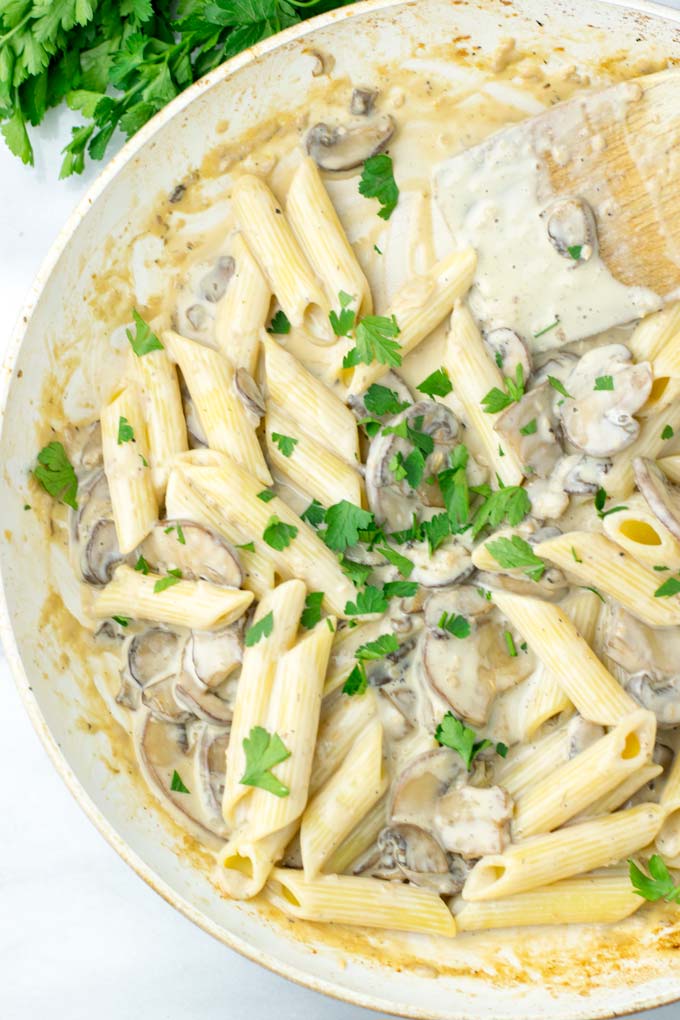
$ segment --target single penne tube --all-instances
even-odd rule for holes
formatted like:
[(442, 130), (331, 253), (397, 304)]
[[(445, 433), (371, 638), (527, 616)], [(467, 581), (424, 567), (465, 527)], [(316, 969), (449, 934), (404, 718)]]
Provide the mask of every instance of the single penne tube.
[(298, 822), (293, 822), (288, 826), (258, 841), (248, 843), (240, 840), (238, 834), (224, 845), (219, 854), (216, 873), (219, 884), (223, 891), (233, 899), (244, 900), (252, 898), (262, 890), (274, 865), (281, 857), (286, 847), (295, 834)]
[(512, 826), (514, 839), (519, 840), (544, 832), (552, 831), (602, 796), (609, 793), (631, 775), (650, 763), (656, 734), (656, 720), (654, 714), (640, 709), (625, 717), (608, 733), (535, 784), (515, 801), (515, 813)]
[[(547, 720), (572, 707), (571, 702), (556, 678), (542, 664), (528, 681), (529, 687), (524, 705), (524, 717), (525, 735), (530, 736)], [(569, 594), (560, 605), (583, 639), (592, 647), (602, 602), (594, 592), (584, 589)]]
[[(362, 477), (357, 468), (351, 466), (321, 443), (317, 442), (272, 403), (268, 403), (265, 421), (265, 436), (269, 462), (277, 476), (288, 482), (311, 500), (316, 498), (326, 507), (345, 500), (359, 506), (365, 503)], [(283, 453), (285, 440), (279, 437), (295, 440), (293, 448)]]
[(569, 745), (570, 739), (566, 721), (531, 744), (513, 749), (507, 759), (501, 762), (495, 773), (495, 782), (506, 790), (513, 799), (518, 799), (536, 783), (546, 776), (551, 774), (569, 759), (570, 751)]
[[(680, 390), (680, 377), (679, 373), (680, 367), (672, 364), (669, 356), (661, 368), (655, 363), (653, 367), (653, 381), (649, 396), (643, 407), (635, 414), (638, 419), (643, 420), (660, 414), (673, 403), (677, 400)], [(666, 374), (659, 374), (664, 370)]]
[(179, 365), (195, 406), (198, 416), (211, 448), (227, 454), (264, 484), (271, 484), (271, 478), (255, 431), (234, 385), (234, 369), (230, 362), (220, 353), (197, 342), (183, 337), (171, 330), (167, 330), (163, 335), (163, 340), (169, 352)]
[(606, 536), (629, 553), (640, 563), (649, 569), (662, 565), (674, 570), (680, 569), (680, 543), (651, 511), (643, 495), (636, 494), (626, 498), (626, 508), (605, 517), (602, 522), (603, 529)]
[(635, 485), (632, 465), (634, 458), (643, 457), (655, 460), (663, 450), (666, 442), (662, 437), (662, 433), (667, 426), (675, 432), (680, 428), (680, 399), (642, 421), (638, 437), (615, 461), (611, 469), (606, 476), (606, 489), (609, 496), (617, 500), (625, 499), (633, 492)]
[[(440, 324), (452, 310), (455, 301), (465, 295), (471, 285), (476, 265), (476, 255), (473, 249), (468, 248), (454, 253), (437, 263), (423, 276), (415, 279), (405, 286), (386, 313), (387, 317), (395, 316), (400, 331), (397, 338), (402, 360)], [(370, 385), (378, 381), (387, 369), (387, 365), (374, 361), (368, 365), (361, 364), (354, 370), (349, 389), (352, 395), (362, 394)]]
[(532, 889), (579, 874), (615, 864), (648, 845), (655, 837), (667, 813), (659, 804), (644, 803), (635, 807), (512, 844), (503, 854), (484, 856), (473, 868), (465, 884), (462, 895), (467, 902), (495, 900)]
[(382, 797), (388, 785), (388, 778), (383, 759), (383, 729), (380, 720), (375, 718), (368, 724), (336, 771), (309, 802), (302, 817), (300, 833), (300, 842), (305, 879), (312, 879), (319, 875), (328, 859), (358, 823)]
[(672, 808), (662, 827), (656, 839), (656, 849), (666, 858), (675, 858), (680, 856), (680, 811), (675, 810), (675, 805), (680, 804), (680, 755), (676, 753), (668, 773), (662, 792), (660, 800), (662, 806)]
[[(275, 586), (275, 572), (273, 563), (258, 550), (254, 542), (246, 542), (247, 548), (243, 547), (242, 532), (225, 524), (224, 517), (209, 499), (198, 495), (182, 471), (175, 469), (170, 475), (166, 492), (166, 514), (169, 519), (190, 519), (215, 531), (233, 544), (242, 545), (236, 550), (243, 572), (242, 587), (253, 592), (258, 599), (262, 599), (267, 592)], [(178, 463), (192, 464), (197, 454), (208, 454), (215, 458), (213, 466), (219, 465), (221, 455), (208, 450), (192, 451)]]
[(453, 310), (448, 338), (446, 344), (444, 362), (454, 386), (456, 395), (463, 407), (467, 425), (478, 438), (493, 478), (497, 475), (505, 485), (520, 485), (524, 474), (524, 468), (517, 455), (509, 446), (506, 450), (502, 445), (501, 439), (494, 427), (495, 416), (486, 412), (482, 404), (483, 398), (495, 387), (502, 390), (504, 386), (502, 374), (490, 357), (483, 343), (481, 335), (467, 307), (459, 299)]
[(375, 691), (369, 688), (362, 697), (337, 697), (328, 712), (323, 710), (316, 740), (310, 782), (310, 795), (314, 795), (337, 770), (357, 738), (377, 714), (377, 701)]
[(291, 648), (297, 633), (306, 595), (305, 583), (291, 579), (264, 595), (259, 603), (253, 619), (253, 626), (272, 613), (272, 631), (250, 647), (245, 647), (240, 675), (237, 687), (226, 762), (226, 774), (222, 805), (222, 811), (225, 823), (235, 825), (235, 808), (250, 789), (240, 783), (246, 764), (242, 741), (249, 736), (252, 727), (265, 725), (276, 667), (281, 656)]
[(301, 817), (307, 803), (315, 739), (318, 728), (324, 681), (333, 635), (324, 620), (280, 657), (275, 674), (268, 707), (266, 729), (279, 735), (290, 756), (276, 767), (276, 777), (289, 791), (286, 796), (278, 797), (266, 790), (254, 788), (250, 799), (244, 833), (248, 840), (258, 840), (288, 825)]
[(591, 803), (586, 809), (570, 820), (570, 824), (590, 818), (614, 812), (624, 804), (643, 787), (658, 777), (663, 771), (662, 766), (651, 763), (643, 766), (631, 774), (622, 782), (612, 790)]
[(176, 369), (165, 350), (154, 350), (142, 356), (137, 356), (131, 351), (129, 355), (129, 372), (136, 385), (147, 429), (152, 480), (158, 502), (163, 501), (171, 466), (175, 456), (188, 449), (187, 432)]
[(540, 925), (610, 923), (622, 920), (635, 912), (645, 901), (633, 890), (627, 868), (618, 867), (563, 880), (559, 882), (496, 900), (469, 902), (459, 898), (454, 907), (454, 914), (459, 932)]
[(455, 921), (449, 909), (438, 895), (411, 885), (388, 882), (370, 877), (326, 875), (307, 882), (301, 871), (275, 867), (266, 889), (267, 898), (286, 914), (292, 917), (314, 921), (418, 932), (453, 937), (456, 933)]
[(248, 248), (242, 235), (238, 233), (233, 238), (231, 253), (234, 260), (234, 272), (224, 297), (217, 305), (215, 319), (215, 338), (220, 350), (229, 360), (235, 369), (243, 368), (253, 377), (257, 368), (261, 332), (266, 325), (271, 301), (271, 290), (268, 283)]
[(664, 472), (669, 479), (677, 484), (680, 484), (680, 455), (676, 454), (661, 458), (657, 461), (658, 465)]
[(210, 630), (227, 626), (242, 616), (254, 598), (251, 592), (215, 585), (205, 581), (176, 580), (164, 590), (155, 590), (157, 585), (167, 579), (155, 574), (145, 575), (122, 563), (114, 572), (112, 580), (95, 596), (93, 609), (97, 619), (120, 615), (199, 630)]
[(158, 519), (158, 505), (149, 464), (150, 451), (143, 412), (135, 388), (128, 385), (115, 396), (101, 411), (101, 430), (104, 467), (109, 488), (116, 532), (120, 552), (125, 555), (133, 551), (147, 535)]
[(680, 302), (675, 302), (641, 320), (628, 341), (628, 346), (636, 362), (649, 361), (654, 361), (664, 348), (680, 331)]
[(358, 858), (371, 847), (376, 840), (380, 832), (387, 825), (387, 797), (382, 797), (367, 814), (362, 817), (359, 822), (329, 858), (324, 867), (324, 872), (330, 874), (341, 874), (347, 872)]
[(343, 402), (312, 374), (292, 355), (286, 351), (274, 340), (265, 334), (262, 339), (264, 349), (267, 392), (269, 399), (311, 437), (354, 467), (360, 462), (358, 429), (355, 416)]
[(264, 181), (252, 175), (243, 175), (235, 184), (232, 197), (237, 218), (249, 249), (253, 254), (287, 317), (293, 326), (305, 326), (323, 342), (333, 342), (335, 338), (328, 319), (330, 307), (320, 282), (302, 251), (279, 202)]
[(565, 533), (554, 539), (550, 539), (535, 546), (534, 550), (537, 555), (555, 564), (585, 584), (592, 585), (616, 600), (633, 615), (651, 627), (671, 626), (680, 623), (680, 600), (677, 596), (656, 597), (655, 593), (661, 585), (660, 575), (645, 567), (619, 545), (603, 535), (587, 532), (578, 531)]
[[(296, 578), (304, 580), (310, 590), (324, 591), (324, 603), (330, 611), (343, 616), (346, 602), (354, 598), (355, 588), (342, 572), (336, 557), (311, 528), (278, 497), (264, 501), (257, 497), (261, 490), (260, 483), (236, 464), (232, 463), (230, 467), (203, 467), (184, 464), (180, 468), (199, 496), (212, 503), (213, 514), (223, 522), (218, 529), (221, 533), (240, 534), (240, 544), (254, 539), (258, 551), (268, 558), (282, 578)], [(275, 548), (264, 540), (264, 534), (274, 517), (296, 531), (285, 548)]]
[(506, 592), (493, 592), (493, 600), (500, 610), (517, 629), (532, 650), (561, 687), (579, 713), (587, 720), (605, 725), (613, 725), (636, 709), (637, 705), (623, 689), (600, 661), (565, 613), (555, 604)]
[(340, 291), (352, 296), (354, 300), (352, 306), (359, 317), (372, 314), (373, 304), (368, 281), (347, 238), (338, 216), (327, 192), (316, 164), (312, 158), (308, 156), (303, 159), (293, 177), (286, 198), (286, 214), (291, 227), (308, 262), (323, 285), (331, 308), (338, 308)]

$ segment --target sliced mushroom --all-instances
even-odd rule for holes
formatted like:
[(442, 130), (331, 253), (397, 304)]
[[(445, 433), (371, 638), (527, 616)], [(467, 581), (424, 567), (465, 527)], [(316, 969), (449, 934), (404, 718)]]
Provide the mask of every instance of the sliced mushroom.
[(161, 722), (179, 724), (187, 723), (194, 717), (194, 713), (187, 707), (179, 703), (175, 695), (175, 677), (167, 677), (147, 685), (141, 690), (141, 701), (155, 719)]
[(177, 674), (180, 668), (184, 640), (176, 632), (159, 627), (151, 627), (129, 638), (126, 651), (126, 669), (134, 681), (142, 687)]
[(597, 233), (594, 215), (588, 203), (580, 198), (560, 198), (541, 214), (547, 222), (547, 231), (550, 242), (558, 253), (574, 267), (589, 260), (597, 249)]
[(548, 478), (532, 480), (526, 487), (531, 503), (533, 516), (541, 520), (551, 519), (555, 520), (562, 516), (569, 506), (569, 495), (595, 492), (601, 484), (612, 463), (610, 460), (598, 459), (581, 454), (572, 454), (559, 458)]
[(463, 582), (474, 572), (470, 551), (461, 541), (454, 537), (446, 540), (431, 554), (427, 542), (417, 543), (408, 543), (405, 547), (407, 557), (415, 564), (410, 579), (427, 588), (437, 588)]
[(98, 520), (90, 532), (80, 557), (81, 572), (84, 580), (92, 585), (105, 585), (111, 580), (115, 567), (127, 559), (120, 553), (115, 525), (113, 519), (103, 518)]
[(449, 791), (438, 799), (435, 816), (436, 830), (445, 848), (466, 858), (478, 858), (485, 855), (502, 853), (510, 843), (510, 822), (513, 812), (513, 802), (505, 790), (497, 786), (486, 788), (463, 785)]
[(496, 418), (494, 428), (520, 460), (527, 470), (531, 470), (531, 474), (543, 478), (550, 476), (563, 452), (556, 435), (556, 418), (553, 411), (553, 390), (547, 382), (526, 393), (519, 402), (513, 403)]
[(356, 88), (352, 91), (350, 103), (350, 111), (353, 116), (369, 116), (373, 111), (374, 105), (378, 94), (377, 90), (365, 88)]
[(230, 726), (233, 714), (229, 705), (222, 699), (199, 682), (194, 675), (183, 671), (180, 676), (176, 679), (174, 687), (174, 697), (178, 704), (198, 718), (214, 726), (225, 727)]
[(468, 637), (461, 639), (455, 637), (446, 630), (438, 628), (428, 628), (422, 646), (422, 668), (428, 684), (450, 707), (456, 716), (473, 726), (483, 725), (487, 720), (496, 689), (492, 672), (488, 668), (480, 651), (480, 644), (487, 644), (489, 636), (487, 626), (483, 625)]
[[(408, 386), (400, 376), (395, 371), (388, 371), (378, 382), (379, 386), (389, 389), (394, 395), (397, 401), (405, 405), (411, 405), (414, 401), (413, 394)], [(348, 401), (349, 405), (359, 420), (369, 417), (377, 418), (384, 423), (391, 419), (394, 415), (384, 415), (380, 416), (368, 411), (364, 402), (365, 394), (350, 395)]]
[(248, 414), (253, 426), (257, 427), (265, 412), (265, 401), (261, 390), (253, 378), (242, 366), (236, 370), (234, 377), (234, 385), (237, 393)]
[(186, 317), (196, 331), (201, 332), (206, 329), (211, 320), (206, 310), (204, 305), (198, 303), (190, 306), (186, 309)]
[[(573, 445), (594, 457), (608, 457), (630, 446), (638, 436), (640, 427), (633, 415), (643, 406), (649, 395), (652, 383), (652, 374), (648, 362), (633, 363), (631, 352), (622, 344), (610, 344), (592, 349), (582, 356), (566, 380), (565, 388), (570, 395), (559, 407), (560, 420), (566, 436)], [(598, 379), (611, 380), (611, 388), (596, 388)]]
[(308, 133), (306, 139), (306, 147), (309, 154), (321, 169), (337, 172), (352, 169), (362, 164), (369, 158), (384, 150), (394, 133), (396, 125), (392, 117), (387, 115), (371, 118), (352, 127), (340, 126), (331, 127), (324, 123), (316, 124)]
[(197, 580), (201, 579), (228, 587), (241, 588), (242, 572), (236, 551), (220, 536), (206, 527), (193, 521), (173, 519), (162, 521), (153, 528), (141, 546), (142, 554), (155, 570), (165, 574), (170, 569), (180, 569), (184, 578)]
[(680, 487), (673, 485), (659, 467), (656, 462), (647, 458), (637, 458), (633, 459), (633, 471), (636, 483), (650, 510), (659, 521), (675, 538), (680, 540)]
[[(577, 355), (566, 351), (551, 351), (550, 357), (539, 366), (535, 368), (527, 388), (532, 389), (539, 386), (551, 377), (564, 384), (568, 376), (578, 361)], [(555, 390), (555, 400), (559, 399), (560, 395)]]
[(464, 585), (459, 587), (441, 589), (427, 596), (424, 606), (425, 624), (431, 628), (438, 628), (443, 614), (464, 616), (467, 620), (474, 620), (479, 621), (488, 616), (493, 610), (493, 603), (482, 594), (477, 586)]
[(521, 364), (524, 379), (528, 381), (532, 368), (531, 357), (525, 341), (512, 329), (505, 327), (490, 329), (484, 336), (484, 342), (492, 357), (505, 376), (515, 378), (517, 366)]
[(363, 872), (378, 878), (407, 880), (417, 886), (427, 888), (441, 895), (459, 892), (467, 876), (467, 871), (456, 858), (450, 859), (433, 834), (415, 825), (406, 823), (388, 826), (380, 832), (376, 846), (376, 854), (369, 867), (364, 867)]
[(218, 687), (240, 664), (243, 656), (243, 617), (240, 621), (220, 630), (210, 631), (192, 631), (185, 649), (184, 658), (184, 669), (195, 676), (198, 682), (210, 688)]
[(196, 744), (196, 756), (194, 773), (202, 806), (206, 816), (210, 821), (211, 828), (217, 831), (226, 831), (222, 815), (221, 807), (225, 781), (226, 756), (229, 740), (229, 733), (222, 730), (217, 730), (206, 724), (201, 729)]
[(199, 294), (205, 300), (211, 303), (216, 303), (224, 297), (229, 283), (234, 273), (235, 265), (233, 257), (229, 256), (219, 256), (213, 268), (201, 278), (199, 285)]
[(395, 779), (388, 804), (388, 817), (392, 823), (409, 823), (428, 830), (432, 828), (436, 801), (441, 795), (455, 783), (463, 783), (466, 779), (466, 771), (461, 757), (448, 748), (443, 747), (425, 752), (411, 761)]
[(555, 567), (547, 567), (539, 581), (534, 581), (524, 575), (515, 575), (508, 573), (492, 573), (481, 571), (475, 577), (475, 583), (485, 591), (504, 590), (518, 594), (542, 598), (547, 601), (559, 601), (567, 594), (569, 585), (565, 576), (562, 571)]

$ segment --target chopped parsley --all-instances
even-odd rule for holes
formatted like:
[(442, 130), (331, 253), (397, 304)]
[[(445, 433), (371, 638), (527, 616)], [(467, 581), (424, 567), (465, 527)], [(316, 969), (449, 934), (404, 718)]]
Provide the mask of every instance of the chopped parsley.
[(505, 630), (503, 635), (510, 657), (517, 657), (517, 650), (514, 641), (513, 637), (510, 631)]
[(567, 251), (569, 255), (574, 261), (578, 261), (581, 257), (583, 246), (581, 245), (573, 245), (567, 247)]
[(360, 363), (370, 364), (375, 361), (393, 367), (399, 366), (402, 361), (399, 344), (395, 338), (399, 335), (400, 330), (394, 314), (390, 317), (371, 315), (363, 318), (358, 324), (355, 331), (355, 346), (348, 351), (343, 360), (343, 368), (354, 367)]
[(652, 570), (659, 572), (665, 572), (671, 569), (667, 566), (663, 565), (654, 565)]
[(376, 549), (389, 563), (393, 565), (404, 578), (408, 578), (411, 574), (415, 566), (413, 562), (409, 559), (388, 546), (381, 546)]
[(300, 515), (301, 519), (316, 529), (324, 522), (326, 510), (319, 501), (313, 499), (304, 512)]
[(245, 551), (251, 552), (255, 552), (255, 545), (253, 541), (250, 541), (236, 546), (237, 549), (241, 549)]
[(603, 487), (599, 487), (596, 492), (594, 499), (594, 504), (599, 518), (602, 519), (612, 514), (628, 509), (627, 505), (619, 505), (604, 511), (605, 504), (608, 497), (606, 492)]
[(133, 428), (126, 417), (120, 415), (119, 420), (117, 438), (117, 445), (121, 445), (128, 442), (135, 441), (134, 429)]
[(408, 401), (401, 401), (397, 393), (393, 390), (380, 384), (374, 383), (366, 390), (363, 400), (366, 410), (370, 413), (377, 416), (396, 415), (411, 405)]
[(274, 621), (273, 615), (273, 611), (270, 611), (257, 622), (251, 625), (246, 632), (244, 641), (246, 647), (251, 647), (257, 644), (261, 639), (269, 637), (272, 633)]
[(373, 514), (346, 500), (342, 500), (328, 508), (325, 513), (326, 528), (322, 536), (326, 545), (334, 551), (343, 552), (347, 547), (355, 545), (359, 539), (359, 531), (369, 528), (373, 522)]
[(144, 557), (140, 555), (134, 567), (135, 570), (145, 575), (145, 576), (149, 574), (150, 570), (149, 564)]
[(614, 391), (614, 381), (612, 375), (603, 375), (605, 376), (600, 376), (595, 379), (594, 391)]
[(527, 423), (519, 429), (520, 434), (525, 436), (534, 435), (537, 431), (537, 422), (535, 418), (533, 418)]
[(288, 759), (291, 753), (285, 746), (280, 736), (276, 733), (269, 733), (264, 727), (255, 726), (251, 728), (249, 736), (243, 739), (243, 746), (246, 762), (245, 771), (240, 781), (242, 785), (258, 787), (279, 797), (287, 797), (290, 791), (271, 771), (273, 767)]
[(118, 615), (113, 615), (112, 619), (122, 627), (125, 628), (130, 624), (130, 618)]
[(276, 494), (272, 491), (268, 489), (265, 489), (257, 493), (257, 498), (266, 503), (271, 501), (276, 498)]
[(321, 609), (324, 596), (324, 592), (309, 592), (306, 598), (305, 603), (300, 622), (303, 628), (307, 629), (311, 629), (317, 625), (321, 618)]
[(662, 899), (667, 902), (680, 903), (680, 886), (676, 886), (663, 859), (657, 854), (653, 854), (648, 861), (649, 875), (645, 874), (635, 863), (632, 859), (629, 859), (629, 875), (634, 891), (648, 901), (655, 902)]
[(486, 525), (496, 529), (505, 521), (513, 527), (519, 524), (531, 510), (531, 502), (525, 489), (520, 486), (504, 486), (489, 494), (476, 512), (472, 524), (472, 533), (475, 538)]
[(268, 334), (284, 335), (289, 334), (291, 329), (291, 323), (283, 310), (278, 310), (273, 317), (267, 330)]
[(364, 590), (357, 593), (356, 601), (348, 601), (345, 606), (345, 614), (348, 616), (354, 616), (371, 614), (376, 613), (384, 613), (388, 607), (387, 598), (382, 590), (369, 584)]
[(507, 745), (502, 742), (497, 742), (495, 749), (499, 756), (503, 758), (507, 756), (509, 749)]
[(551, 387), (561, 394), (564, 398), (573, 399), (566, 389), (562, 382), (554, 376), (548, 375), (547, 380)]
[(356, 313), (350, 306), (354, 299), (352, 296), (341, 290), (338, 295), (340, 304), (340, 311), (338, 312), (331, 310), (329, 314), (329, 318), (331, 326), (335, 335), (339, 337), (349, 336), (355, 322)]
[(420, 449), (415, 448), (404, 458), (402, 453), (399, 450), (390, 461), (388, 467), (392, 472), (396, 481), (406, 480), (411, 488), (415, 489), (420, 485), (424, 473), (425, 463), (425, 458)]
[(392, 157), (384, 153), (381, 153), (370, 157), (365, 161), (359, 185), (359, 193), (363, 196), (369, 198), (377, 198), (381, 207), (378, 211), (378, 216), (387, 221), (396, 207), (399, 197), (399, 189), (394, 178)]
[(435, 737), (439, 744), (450, 748), (458, 753), (465, 764), (467, 770), (469, 771), (474, 757), (487, 747), (491, 746), (491, 741), (487, 739), (477, 741), (475, 731), (466, 726), (449, 711), (444, 716), (435, 731)]
[(463, 616), (452, 613), (443, 612), (437, 624), (438, 629), (446, 631), (458, 639), (463, 639), (469, 637), (471, 632), (471, 627), (469, 621)]
[(62, 442), (53, 441), (41, 449), (37, 456), (38, 466), (34, 469), (33, 473), (37, 480), (48, 494), (64, 503), (74, 510), (78, 510), (77, 494), (78, 486), (78, 480), (74, 469), (69, 460)]
[(575, 562), (580, 563), (584, 562), (582, 560), (578, 555), (574, 546), (572, 544), (571, 549), (571, 553), (573, 558)]
[(298, 529), (295, 525), (290, 525), (280, 520), (277, 515), (271, 515), (262, 536), (264, 541), (272, 548), (278, 551), (282, 551), (289, 546), (298, 533)]
[(153, 589), (154, 593), (160, 593), (177, 584), (182, 578), (182, 571), (178, 568), (173, 568), (168, 570), (167, 574), (156, 581)]
[(592, 586), (579, 586), (583, 590), (587, 590), (591, 592), (596, 595), (603, 604), (605, 603), (605, 598), (598, 589)]
[(356, 587), (360, 587), (365, 584), (373, 568), (369, 565), (360, 563), (342, 556), (340, 558), (340, 567), (343, 572)]
[(654, 597), (670, 597), (680, 593), (680, 579), (673, 577), (669, 577), (654, 593)]
[(189, 794), (190, 790), (186, 786), (182, 780), (177, 770), (174, 770), (172, 776), (170, 789), (174, 792)]
[(438, 396), (443, 397), (452, 392), (453, 388), (449, 375), (445, 366), (434, 371), (419, 384), (415, 387), (418, 391), (423, 393), (431, 398)]
[(469, 500), (469, 490), (466, 473), (469, 454), (466, 445), (460, 444), (450, 454), (450, 467), (439, 473), (437, 477), (451, 527), (454, 531), (459, 532), (465, 529), (468, 525), (470, 509)]
[(170, 525), (164, 529), (164, 533), (167, 534), (171, 533), (172, 531), (176, 531), (179, 544), (186, 545), (186, 541), (183, 530), (181, 524), (175, 525)]
[(291, 456), (299, 440), (276, 432), (272, 432), (271, 435), (272, 440), (277, 446), (282, 455), (287, 458)]
[(534, 338), (538, 338), (544, 335), (558, 326), (560, 322), (559, 318), (556, 318), (552, 323), (538, 332), (534, 334)]
[(661, 440), (667, 440), (671, 439), (674, 435), (674, 431), (672, 427), (667, 424), (663, 429), (661, 433)]
[(153, 332), (150, 327), (143, 319), (134, 308), (132, 314), (135, 325), (135, 335), (128, 328), (126, 334), (134, 353), (139, 357), (143, 356), (155, 350), (163, 350), (164, 346)]
[(545, 568), (545, 563), (534, 552), (529, 543), (516, 534), (511, 537), (503, 537), (486, 542), (486, 548), (500, 566), (504, 569), (521, 569), (528, 575), (531, 580), (538, 581), (543, 575)]
[(481, 403), (486, 413), (496, 414), (508, 407), (515, 402), (519, 402), (524, 394), (524, 372), (522, 364), (518, 363), (516, 367), (515, 378), (504, 377), (505, 392), (496, 387), (492, 388), (482, 399)]

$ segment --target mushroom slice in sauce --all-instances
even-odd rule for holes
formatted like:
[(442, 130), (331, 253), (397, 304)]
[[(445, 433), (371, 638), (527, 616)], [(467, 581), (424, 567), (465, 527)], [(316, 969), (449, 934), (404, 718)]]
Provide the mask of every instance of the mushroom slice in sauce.
[(309, 154), (321, 169), (338, 172), (352, 169), (362, 164), (369, 158), (384, 150), (395, 131), (395, 122), (390, 115), (366, 119), (352, 127), (340, 126), (331, 127), (324, 123), (319, 123), (312, 127), (307, 135), (305, 144)]
[[(551, 377), (564, 384), (578, 360), (578, 356), (570, 352), (564, 351), (552, 351), (549, 358), (539, 366), (535, 368), (528, 385), (527, 389), (533, 389), (545, 382)], [(555, 390), (555, 398), (559, 400), (559, 394)]]
[(369, 873), (375, 877), (385, 879), (405, 879), (417, 886), (428, 888), (439, 894), (454, 894), (461, 889), (467, 876), (466, 871), (455, 859), (451, 860), (436, 838), (431, 832), (409, 823), (387, 826), (379, 834), (376, 846), (376, 853), (369, 866), (363, 868), (363, 873)]
[(559, 458), (548, 478), (530, 481), (527, 488), (531, 503), (533, 516), (540, 520), (557, 519), (569, 508), (569, 495), (594, 493), (603, 481), (612, 464), (611, 460), (599, 459), (582, 454), (572, 454)]
[(484, 664), (479, 652), (478, 641), (471, 636), (464, 639), (456, 639), (446, 629), (427, 629), (422, 648), (422, 663), (424, 674), (429, 685), (450, 707), (455, 715), (474, 726), (482, 725), (486, 722), (496, 690), (492, 674)]
[(125, 667), (134, 681), (140, 686), (144, 687), (159, 680), (176, 675), (180, 668), (184, 640), (176, 632), (159, 627), (151, 627), (130, 638), (126, 650), (127, 662)]
[(204, 300), (214, 304), (221, 300), (224, 296), (235, 269), (235, 263), (233, 257), (223, 255), (218, 257), (214, 266), (201, 279), (199, 283), (199, 294)]
[(243, 617), (240, 621), (220, 630), (210, 631), (193, 631), (188, 640), (184, 655), (184, 669), (195, 676), (198, 682), (210, 688), (218, 687), (241, 663), (243, 656)]
[(409, 544), (405, 547), (407, 557), (415, 564), (410, 579), (427, 588), (438, 588), (462, 582), (474, 572), (470, 551), (456, 538), (447, 539), (432, 555), (426, 542)]
[(357, 87), (353, 89), (350, 102), (350, 111), (353, 116), (369, 116), (373, 111), (374, 105), (378, 94), (377, 90)]
[(484, 342), (493, 359), (505, 376), (515, 378), (517, 366), (521, 364), (524, 379), (528, 381), (532, 368), (531, 357), (525, 341), (512, 329), (505, 327), (499, 327), (487, 331), (484, 335)]
[(540, 581), (534, 581), (523, 575), (516, 575), (501, 572), (493, 573), (482, 571), (475, 576), (475, 583), (486, 591), (504, 590), (518, 594), (541, 598), (548, 601), (558, 601), (567, 594), (569, 586), (565, 576), (558, 568), (550, 567), (544, 571)]
[(178, 702), (175, 693), (175, 677), (167, 677), (144, 686), (141, 692), (141, 701), (156, 720), (167, 723), (187, 723), (194, 717), (194, 713), (188, 708)]
[(503, 853), (510, 841), (509, 826), (513, 811), (513, 802), (505, 790), (497, 786), (483, 788), (464, 784), (449, 791), (438, 799), (436, 808), (435, 821), (438, 834), (445, 848), (466, 858), (477, 858), (485, 855)]
[(241, 588), (242, 574), (237, 554), (223, 538), (203, 525), (187, 520), (165, 520), (155, 526), (141, 545), (141, 551), (146, 560), (157, 570), (164, 573), (171, 569), (180, 568), (185, 579), (204, 580), (228, 587)]
[(265, 399), (259, 386), (245, 368), (239, 367), (236, 371), (234, 377), (234, 387), (255, 429), (265, 413)]
[(225, 727), (230, 725), (233, 713), (230, 706), (217, 695), (211, 691), (198, 681), (194, 675), (185, 671), (175, 680), (174, 693), (175, 699), (178, 704), (197, 717), (214, 726)]
[(680, 540), (680, 488), (672, 484), (667, 477), (655, 462), (647, 458), (634, 458), (633, 463), (633, 470), (636, 483), (650, 510), (659, 521), (676, 539)]
[(196, 743), (196, 752), (194, 773), (198, 793), (203, 809), (212, 829), (226, 832), (221, 809), (222, 799), (224, 791), (226, 754), (229, 741), (229, 732), (215, 729), (208, 725), (203, 725), (200, 730)]
[(555, 250), (574, 267), (589, 260), (597, 250), (597, 233), (594, 215), (588, 203), (580, 197), (559, 198), (541, 214), (546, 221), (548, 237)]
[(388, 815), (392, 823), (410, 823), (425, 829), (430, 829), (433, 824), (435, 805), (437, 800), (452, 784), (465, 782), (466, 773), (465, 768), (459, 755), (447, 748), (443, 747), (420, 754), (410, 762), (395, 779), (388, 803)]
[(526, 393), (520, 401), (512, 404), (498, 416), (494, 424), (494, 428), (515, 453), (526, 468), (539, 477), (544, 479), (550, 475), (563, 452), (556, 435), (556, 419), (553, 412), (553, 399), (554, 391), (547, 382)]
[(94, 585), (105, 585), (111, 580), (115, 567), (126, 559), (120, 552), (115, 525), (112, 519), (103, 518), (98, 520), (90, 532), (80, 558), (82, 576), (85, 581)]
[[(405, 404), (412, 404), (414, 400), (411, 390), (401, 377), (395, 371), (389, 371), (378, 381), (378, 385), (392, 391), (398, 401)], [(348, 403), (359, 420), (369, 417), (377, 418), (385, 423), (392, 419), (393, 415), (377, 415), (373, 412), (368, 411), (364, 402), (364, 393), (349, 396)]]
[(560, 420), (566, 436), (574, 446), (595, 457), (609, 457), (631, 445), (638, 436), (640, 427), (633, 415), (641, 408), (648, 398), (652, 383), (652, 374), (648, 362), (633, 363), (630, 351), (622, 344), (610, 344), (590, 350), (580, 358), (566, 380), (565, 387), (570, 396), (559, 407)]

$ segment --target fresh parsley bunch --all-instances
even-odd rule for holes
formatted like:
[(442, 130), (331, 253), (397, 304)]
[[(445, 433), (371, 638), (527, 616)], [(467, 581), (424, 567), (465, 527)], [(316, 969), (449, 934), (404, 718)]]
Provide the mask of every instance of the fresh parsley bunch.
[(25, 163), (33, 165), (33, 151), (27, 127), (41, 124), (47, 110), (64, 102), (83, 114), (84, 124), (73, 129), (71, 141), (65, 146), (60, 177), (83, 172), (86, 156), (101, 160), (113, 135), (118, 129), (129, 139), (142, 125), (190, 84), (244, 49), (304, 19), (353, 2), (349, 0), (179, 0), (4, 0), (0, 0), (0, 129), (9, 149)]

